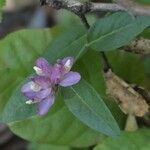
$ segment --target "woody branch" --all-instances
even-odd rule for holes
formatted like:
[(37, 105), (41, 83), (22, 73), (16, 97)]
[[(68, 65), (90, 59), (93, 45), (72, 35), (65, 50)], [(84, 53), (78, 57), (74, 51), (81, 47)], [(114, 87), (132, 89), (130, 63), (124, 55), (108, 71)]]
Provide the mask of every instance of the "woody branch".
[(59, 9), (66, 9), (71, 11), (77, 14), (85, 14), (89, 12), (107, 11), (115, 12), (118, 11), (129, 11), (136, 14), (145, 15), (150, 15), (150, 6), (144, 7), (146, 6), (139, 5), (135, 3), (131, 3), (129, 0), (124, 3), (121, 3), (117, 1), (117, 3), (100, 3), (88, 2), (82, 3), (76, 0), (42, 0), (42, 3), (46, 5), (48, 5), (54, 8)]

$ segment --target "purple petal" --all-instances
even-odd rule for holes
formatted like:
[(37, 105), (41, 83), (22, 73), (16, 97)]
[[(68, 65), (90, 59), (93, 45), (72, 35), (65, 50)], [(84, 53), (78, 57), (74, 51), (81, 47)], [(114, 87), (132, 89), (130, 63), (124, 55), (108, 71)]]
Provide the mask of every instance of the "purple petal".
[(32, 92), (31, 85), (32, 87), (33, 82), (31, 81), (29, 82), (24, 85), (23, 85), (21, 89), (22, 93), (31, 92)]
[(29, 99), (34, 101), (38, 101), (39, 102), (49, 96), (49, 95), (51, 91), (50, 89), (45, 89), (47, 90), (43, 90), (38, 92), (32, 92), (34, 91), (30, 92), (23, 93), (24, 95), (25, 96)]
[(34, 100), (36, 95), (36, 93), (32, 91), (28, 92), (23, 93), (25, 97), (26, 97), (31, 100)]
[(48, 61), (44, 58), (41, 57), (37, 59), (36, 62), (36, 66), (42, 69), (43, 67), (48, 66), (49, 66), (49, 65)]
[(32, 78), (32, 81), (36, 83), (42, 87), (44, 89), (48, 89), (46, 88), (50, 87), (51, 83), (50, 78), (43, 76), (34, 76), (36, 77)]
[(74, 58), (72, 57), (67, 57), (61, 60), (60, 61), (61, 64), (65, 65), (66, 64), (69, 59), (70, 61), (71, 66), (72, 66), (74, 62)]
[(36, 92), (35, 91), (34, 92), (32, 88), (31, 90), (31, 87), (33, 83), (32, 81), (30, 82), (29, 82), (22, 87), (21, 90), (24, 95), (29, 99), (34, 100), (38, 100), (39, 101), (47, 97), (51, 92), (51, 88), (47, 88)]
[(51, 70), (51, 66), (45, 58), (40, 57), (40, 59), (39, 57), (36, 61), (36, 66), (42, 70), (43, 71), (43, 75), (47, 75), (50, 74)]
[(51, 91), (51, 89), (44, 89), (46, 90), (42, 90), (38, 92), (31, 91), (23, 93), (27, 98), (32, 100), (35, 101), (42, 101), (40, 100), (44, 99), (50, 95)]
[(50, 95), (51, 91), (51, 89), (44, 89), (46, 90), (42, 90), (40, 91), (35, 93), (35, 98), (34, 96), (35, 100), (37, 100), (42, 101), (40, 100), (44, 99)]
[(53, 67), (51, 74), (51, 82), (54, 84), (58, 84), (59, 81), (62, 75), (62, 73), (63, 69), (61, 65), (57, 64), (56, 63)]
[(55, 98), (56, 97), (52, 95), (46, 99), (42, 100), (39, 104), (38, 107), (38, 114), (40, 115), (44, 115), (48, 112), (49, 108), (53, 105)]
[(65, 74), (63, 78), (59, 84), (60, 85), (64, 87), (71, 86), (78, 83), (80, 81), (81, 77), (79, 73), (70, 71), (69, 73)]

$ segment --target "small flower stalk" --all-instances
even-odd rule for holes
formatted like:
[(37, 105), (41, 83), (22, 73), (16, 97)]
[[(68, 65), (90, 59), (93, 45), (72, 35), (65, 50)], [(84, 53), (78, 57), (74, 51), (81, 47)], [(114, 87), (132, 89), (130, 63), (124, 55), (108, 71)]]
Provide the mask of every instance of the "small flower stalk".
[(30, 79), (32, 80), (30, 81), (24, 85), (23, 86), (21, 89), (22, 92), (27, 98), (26, 104), (31, 104), (38, 103), (38, 114), (41, 115), (45, 115), (48, 111), (50, 107), (54, 104), (55, 99), (55, 95), (57, 90), (59, 86), (66, 87), (71, 86), (78, 83), (80, 81), (81, 77), (79, 73), (71, 71), (71, 69), (74, 63), (74, 59), (71, 57), (67, 57), (63, 59), (59, 60), (57, 60), (57, 63), (53, 65), (49, 64), (47, 60), (41, 57), (37, 59), (34, 67), (33, 67), (36, 73), (36, 75)]

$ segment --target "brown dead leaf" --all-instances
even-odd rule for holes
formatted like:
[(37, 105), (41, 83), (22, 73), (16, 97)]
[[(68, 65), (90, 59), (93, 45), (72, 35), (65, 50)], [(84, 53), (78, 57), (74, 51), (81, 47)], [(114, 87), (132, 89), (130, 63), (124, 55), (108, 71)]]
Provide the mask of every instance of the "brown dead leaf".
[(132, 52), (139, 54), (150, 54), (150, 39), (146, 39), (141, 37), (139, 38), (135, 39), (137, 40), (132, 41), (126, 46), (123, 48), (127, 51)]
[(140, 117), (144, 116), (149, 110), (149, 107), (144, 98), (137, 92), (128, 84), (116, 75), (110, 70), (106, 73), (104, 73), (106, 84), (107, 90), (107, 94), (115, 98), (119, 105), (121, 109), (125, 114), (129, 114)]

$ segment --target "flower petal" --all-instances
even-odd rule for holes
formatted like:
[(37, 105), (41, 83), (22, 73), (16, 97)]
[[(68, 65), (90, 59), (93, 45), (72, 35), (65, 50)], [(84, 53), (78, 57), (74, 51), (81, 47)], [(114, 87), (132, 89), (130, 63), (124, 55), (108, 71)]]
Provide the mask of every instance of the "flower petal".
[(60, 85), (64, 87), (71, 86), (79, 82), (81, 78), (80, 74), (79, 73), (70, 71), (69, 73), (65, 74), (63, 78), (59, 84)]
[(48, 87), (44, 89), (38, 90), (40, 91), (35, 91), (32, 89), (32, 85), (35, 84), (32, 80), (31, 82), (29, 82), (22, 87), (21, 90), (24, 95), (25, 96), (29, 99), (33, 100), (34, 101), (40, 101), (48, 96), (51, 92), (51, 88), (49, 87), (48, 89)]
[(46, 99), (42, 100), (39, 104), (38, 107), (38, 114), (40, 115), (44, 115), (48, 112), (49, 108), (53, 105), (55, 98), (56, 97), (52, 95)]
[(46, 90), (42, 90), (40, 91), (35, 93), (35, 100), (37, 100), (42, 101), (40, 100), (44, 99), (50, 95), (51, 91), (51, 89), (44, 89)]
[(59, 82), (62, 75), (62, 70), (63, 72), (62, 67), (60, 64), (55, 64), (53, 67), (50, 78), (51, 78), (52, 85), (53, 84), (58, 84), (58, 82)]
[[(37, 75), (49, 75), (51, 71), (51, 66), (45, 58), (40, 57), (40, 59), (39, 57), (36, 61), (36, 68), (37, 66), (40, 70), (41, 68), (40, 74)], [(38, 72), (37, 71), (37, 73), (38, 73)]]
[(28, 92), (23, 93), (25, 97), (26, 97), (31, 100), (34, 100), (36, 96), (36, 93), (32, 91)]
[(36, 66), (42, 69), (43, 67), (48, 66), (49, 66), (49, 64), (47, 60), (45, 58), (41, 57), (37, 59), (36, 62)]
[(32, 81), (38, 84), (39, 85), (44, 89), (48, 88), (51, 84), (50, 78), (43, 76), (36, 76), (32, 78)]
[(51, 89), (45, 89), (47, 90), (42, 90), (38, 92), (32, 92), (34, 91), (30, 92), (27, 92), (23, 93), (24, 95), (25, 96), (29, 99), (33, 101), (34, 102), (40, 102), (41, 101), (50, 95), (51, 91)]
[(32, 92), (31, 86), (35, 83), (32, 81), (29, 82), (24, 85), (23, 85), (21, 89), (22, 93), (31, 92)]
[(69, 72), (71, 69), (74, 63), (74, 58), (72, 57), (67, 57), (63, 59), (58, 61), (58, 63), (62, 65), (63, 69), (63, 75)]
[(70, 62), (71, 68), (74, 62), (74, 58), (72, 57), (65, 57), (67, 58), (62, 58), (64, 59), (60, 60), (61, 64), (65, 65), (69, 60)]

